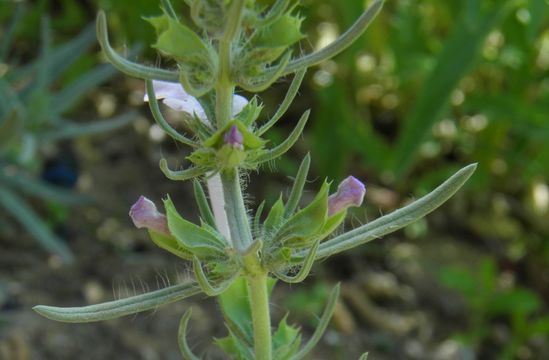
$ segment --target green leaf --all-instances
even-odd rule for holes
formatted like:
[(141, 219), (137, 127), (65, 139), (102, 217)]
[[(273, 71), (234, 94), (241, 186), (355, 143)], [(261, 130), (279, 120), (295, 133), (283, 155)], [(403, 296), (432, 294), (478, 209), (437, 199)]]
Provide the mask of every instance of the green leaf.
[(482, 47), (485, 38), (496, 25), (501, 18), (511, 7), (512, 1), (507, 0), (482, 14), (475, 14), (479, 17), (472, 23), (466, 12), (460, 18), (454, 26), (453, 32), (445, 42), (444, 48), (438, 57), (435, 66), (424, 83), (414, 107), (408, 114), (398, 138), (394, 156), (393, 169), (399, 177), (409, 169), (423, 141), (430, 134), (433, 124), (439, 119), (448, 102), (449, 97), (459, 82), (469, 71)]
[(344, 221), (347, 214), (347, 210), (343, 210), (338, 213), (327, 218), (326, 222), (322, 228), (316, 236), (317, 239), (322, 240), (334, 232), (341, 224)]
[[(109, 42), (106, 16), (104, 12), (100, 11), (97, 16), (96, 23), (97, 35), (97, 39), (100, 44), (103, 51), (108, 60), (118, 69), (127, 75), (143, 79), (159, 80), (177, 82), (179, 81), (179, 72), (166, 70), (146, 66), (132, 62), (121, 56), (113, 50)], [(62, 58), (58, 61), (63, 63)]]
[(271, 208), (265, 221), (263, 225), (263, 232), (267, 235), (278, 229), (283, 220), (284, 210), (284, 205), (281, 195), (279, 198)]
[[(317, 251), (320, 243), (320, 239), (313, 244), (304, 260), (301, 265), (301, 268), (298, 273), (293, 276), (289, 276), (277, 270), (272, 271), (275, 276), (281, 280), (288, 283), (296, 283), (304, 281), (309, 274), (312, 267), (314, 263)], [(280, 254), (284, 257), (284, 254), (281, 250)], [(290, 263), (290, 261), (286, 261), (286, 264)]]
[[(230, 319), (234, 325), (231, 326), (236, 326), (240, 329), (239, 332), (247, 335), (244, 336), (252, 340), (253, 336), (251, 309), (249, 299), (248, 287), (245, 278), (239, 276), (231, 285), (231, 286), (218, 296), (219, 303), (225, 318)], [(268, 278), (268, 287), (269, 297), (276, 282), (276, 279)]]
[(253, 224), (253, 231), (256, 237), (261, 236), (261, 217), (265, 204), (265, 200), (263, 200), (258, 207), (255, 214)]
[(196, 225), (186, 220), (180, 216), (169, 196), (164, 202), (169, 229), (181, 247), (186, 251), (191, 253), (200, 259), (210, 259), (214, 258), (225, 257), (225, 248), (228, 246), (220, 234)]
[[(202, 290), (206, 295), (211, 296), (216, 296), (223, 292), (230, 286), (233, 281), (239, 274), (238, 270), (233, 273), (228, 279), (224, 279), (217, 284), (213, 284), (207, 276), (202, 267), (200, 260), (195, 256), (193, 256), (193, 269), (196, 278)], [(219, 263), (215, 264), (218, 265)]]
[(287, 324), (288, 313), (282, 319), (279, 324), (277, 329), (274, 333), (272, 338), (273, 348), (273, 358), (276, 360), (281, 360), (288, 359), (298, 351), (300, 344), (301, 340), (301, 336), (299, 333), (299, 329), (294, 327)]
[(350, 249), (398, 230), (425, 216), (440, 206), (458, 191), (475, 171), (477, 164), (472, 164), (463, 168), (457, 172), (442, 184), (430, 193), (408, 205), (387, 215), (381, 217), (369, 223), (341, 235), (335, 237), (321, 244), (317, 256), (317, 260)]
[(259, 164), (273, 160), (281, 156), (289, 150), (295, 143), (299, 137), (302, 133), (306, 124), (310, 114), (310, 110), (306, 110), (303, 114), (298, 122), (296, 126), (285, 140), (277, 146), (264, 152), (258, 157), (254, 161)]
[[(51, 50), (47, 59), (48, 64), (46, 66), (50, 69), (49, 80), (53, 81), (57, 79), (96, 41), (93, 25), (88, 25), (77, 36), (70, 41)], [(17, 69), (7, 75), (10, 82), (14, 83), (33, 76), (39, 69), (43, 60), (39, 58), (30, 64)], [(31, 81), (28, 85), (28, 88), (35, 88), (35, 81)], [(56, 66), (51, 66), (52, 63)]]
[(187, 260), (191, 260), (193, 256), (191, 252), (183, 248), (173, 236), (166, 235), (152, 231), (148, 231), (152, 241), (159, 247), (179, 257)]
[(170, 18), (165, 14), (161, 15), (148, 17), (143, 17), (143, 19), (150, 23), (152, 25), (155, 30), (157, 37), (164, 33), (164, 32), (168, 31)]
[(306, 247), (312, 241), (314, 241), (314, 237), (323, 227), (327, 219), (328, 207), (328, 199), (329, 183), (325, 181), (320, 190), (311, 203), (306, 207), (291, 217), (284, 223), (276, 234), (272, 242), (277, 245), (281, 245), (293, 247)]
[(515, 314), (523, 316), (527, 316), (538, 310), (542, 304), (541, 300), (538, 295), (528, 289), (520, 288), (516, 288), (508, 292), (497, 294), (490, 304), (489, 309), (491, 313), (504, 315), (509, 314)]
[(477, 286), (477, 282), (473, 276), (471, 272), (459, 267), (449, 267), (451, 266), (440, 269), (438, 272), (438, 279), (447, 287), (460, 292), (465, 296), (474, 296), (478, 289)]
[(258, 97), (254, 96), (250, 102), (245, 106), (239, 114), (237, 114), (236, 119), (241, 122), (247, 128), (251, 128), (252, 126), (258, 118), (264, 106), (258, 102)]
[(528, 330), (530, 334), (530, 336), (541, 335), (545, 335), (549, 334), (549, 316), (543, 316), (543, 317), (533, 320), (531, 324), (529, 324)]
[(229, 334), (227, 337), (220, 339), (215, 339), (216, 344), (228, 354), (232, 359), (241, 360), (255, 360), (253, 349), (248, 346), (237, 336), (231, 331), (229, 329)]
[(40, 135), (40, 140), (45, 141), (55, 141), (85, 136), (89, 136), (101, 133), (111, 132), (132, 123), (137, 118), (135, 112), (129, 112), (114, 118), (94, 121), (82, 124), (64, 123), (62, 127), (47, 131), (43, 131)]
[(192, 309), (188, 309), (182, 317), (180, 321), (178, 333), (178, 343), (180, 351), (184, 359), (189, 360), (200, 360), (191, 350), (186, 340), (187, 336), (187, 329), (188, 323), (192, 314)]
[(15, 11), (11, 14), (9, 24), (3, 32), (2, 42), (0, 44), (0, 63), (7, 63), (7, 56), (10, 50), (13, 41), (15, 36), (16, 29), (23, 13), (23, 4), (19, 3), (15, 6)]
[[(299, 70), (313, 66), (331, 58), (335, 56), (344, 50), (356, 41), (364, 32), (380, 11), (383, 5), (384, 0), (375, 0), (347, 31), (334, 41), (327, 46), (315, 52), (306, 55), (291, 61), (285, 69), (282, 75), (293, 73)], [(273, 71), (272, 67), (269, 71)]]
[(23, 225), (28, 232), (34, 237), (43, 248), (52, 253), (59, 255), (64, 262), (69, 263), (74, 260), (72, 253), (65, 243), (51, 231), (41, 218), (37, 216), (31, 208), (25, 203), (23, 199), (18, 196), (4, 187), (0, 187), (0, 206), (2, 207)]
[(341, 285), (337, 284), (332, 291), (328, 300), (328, 302), (317, 326), (311, 338), (301, 350), (290, 358), (292, 360), (299, 360), (305, 357), (316, 345), (319, 342), (327, 327), (335, 309), (339, 295)]
[(297, 207), (302, 196), (302, 194), (307, 177), (310, 165), (311, 158), (308, 152), (300, 165), (298, 172), (295, 179), (286, 205), (284, 216), (287, 217), (293, 215)]
[(66, 205), (77, 205), (93, 201), (90, 197), (75, 192), (67, 189), (52, 185), (38, 179), (30, 177), (24, 174), (16, 173), (15, 176), (8, 176), (0, 172), (0, 180), (5, 184), (9, 185), (26, 194), (40, 198), (44, 200), (50, 201)]
[(299, 16), (293, 16), (289, 12), (279, 18), (274, 23), (260, 31), (259, 36), (252, 40), (255, 46), (259, 47), (276, 48), (284, 48), (288, 47), (302, 39), (304, 36), (301, 32), (301, 26), (303, 18)]
[(306, 73), (307, 69), (305, 68), (295, 73), (294, 77), (282, 102), (277, 109), (274, 115), (264, 124), (258, 129), (257, 134), (261, 136), (263, 134), (271, 128), (286, 112), (292, 103), (296, 96)]
[(196, 166), (183, 170), (176, 171), (169, 169), (166, 159), (160, 159), (159, 166), (161, 170), (167, 178), (172, 180), (183, 181), (191, 179), (202, 175), (206, 173), (206, 168)]
[(52, 103), (49, 111), (59, 114), (69, 110), (79, 100), (86, 94), (118, 73), (117, 69), (110, 64), (103, 64), (89, 70), (71, 83), (63, 87), (60, 91), (55, 93), (52, 99)]
[(183, 61), (192, 57), (194, 58), (198, 57), (208, 62), (210, 61), (210, 49), (195, 32), (190, 29), (176, 20), (168, 18), (168, 24), (167, 28), (158, 38), (154, 47), (166, 54)]
[(170, 286), (162, 289), (131, 297), (98, 304), (81, 307), (56, 307), (40, 305), (33, 307), (33, 310), (37, 312), (41, 315), (52, 320), (71, 323), (80, 323), (100, 321), (118, 318), (124, 316), (144, 311), (156, 309), (160, 306), (187, 298), (202, 292), (199, 287), (195, 282), (186, 284)]
[(216, 228), (215, 218), (212, 211), (209, 203), (203, 188), (199, 180), (195, 179), (193, 182), (193, 187), (195, 199), (197, 203), (199, 210), (201, 218), (209, 225), (214, 228)]

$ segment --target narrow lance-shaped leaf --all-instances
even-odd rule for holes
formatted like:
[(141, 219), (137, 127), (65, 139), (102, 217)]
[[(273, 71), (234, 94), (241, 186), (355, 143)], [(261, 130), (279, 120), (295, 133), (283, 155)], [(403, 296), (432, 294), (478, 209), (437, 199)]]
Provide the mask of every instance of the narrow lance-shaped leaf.
[(258, 129), (257, 134), (260, 136), (270, 129), (286, 112), (297, 94), (306, 73), (307, 69), (305, 68), (296, 72), (291, 84), (282, 102), (273, 116), (264, 124)]
[(13, 41), (16, 29), (23, 12), (23, 4), (18, 2), (15, 6), (15, 10), (10, 17), (11, 19), (7, 28), (3, 34), (2, 42), (0, 44), (0, 62), (4, 62), (7, 63), (6, 58), (10, 49), (11, 45)]
[(289, 74), (301, 69), (313, 66), (331, 58), (337, 55), (351, 45), (357, 38), (361, 36), (379, 12), (383, 4), (384, 0), (376, 0), (359, 18), (348, 30), (332, 43), (325, 47), (315, 52), (294, 60), (289, 63), (281, 75)]
[(162, 7), (171, 18), (177, 20), (177, 15), (170, 1), (171, 0), (161, 0)]
[(25, 175), (17, 172), (14, 176), (10, 176), (0, 173), (0, 182), (9, 185), (26, 194), (50, 201), (57, 202), (66, 205), (74, 205), (92, 202), (92, 198), (88, 196), (60, 187), (56, 186), (50, 184)]
[(302, 116), (294, 129), (290, 134), (287, 139), (280, 144), (274, 148), (267, 151), (256, 159), (256, 163), (260, 164), (269, 161), (273, 160), (279, 157), (288, 151), (295, 143), (301, 134), (307, 122), (308, 118), (310, 114), (310, 110), (307, 110)]
[(239, 275), (239, 271), (237, 271), (227, 279), (222, 281), (217, 285), (213, 284), (208, 278), (202, 267), (200, 260), (195, 256), (194, 256), (192, 260), (193, 266), (193, 270), (198, 283), (205, 294), (209, 296), (216, 296), (224, 292), (232, 283), (235, 278)]
[[(48, 61), (56, 66), (50, 67), (50, 79), (55, 80), (75, 62), (87, 48), (94, 44), (96, 40), (95, 34), (93, 26), (87, 26), (75, 37), (70, 41), (51, 50)], [(23, 79), (32, 76), (33, 73), (37, 71), (40, 64), (38, 60), (35, 61), (27, 65), (14, 69), (7, 74), (6, 77), (11, 83), (19, 82)], [(32, 81), (22, 89), (32, 89), (34, 86), (34, 82)]]
[(329, 323), (335, 309), (340, 290), (340, 286), (341, 285), (337, 284), (332, 291), (325, 309), (315, 330), (311, 338), (303, 348), (296, 354), (289, 359), (291, 360), (300, 360), (304, 358), (316, 345), (320, 340)]
[(79, 77), (71, 83), (64, 87), (53, 96), (51, 107), (49, 110), (54, 113), (61, 113), (66, 111), (72, 107), (80, 98), (102, 83), (113, 77), (117, 72), (116, 68), (109, 64), (103, 64), (92, 69)]
[(256, 77), (251, 80), (243, 78), (238, 81), (238, 85), (247, 91), (256, 93), (264, 91), (268, 88), (283, 75), (285, 69), (290, 61), (292, 52), (288, 50), (283, 56), (275, 67), (273, 67), (271, 71), (258, 78)]
[(55, 141), (74, 138), (76, 137), (89, 136), (112, 131), (128, 125), (136, 119), (136, 112), (129, 112), (111, 119), (98, 120), (80, 124), (72, 123), (66, 123), (60, 128), (56, 128), (52, 130), (45, 131), (40, 134), (40, 140), (45, 141)]
[(260, 18), (259, 17), (251, 19), (252, 24), (257, 28), (265, 27), (270, 25), (283, 15), (287, 8), (291, 0), (277, 0), (271, 7), (268, 12), (264, 17)]
[(43, 316), (50, 319), (62, 322), (75, 323), (92, 322), (113, 319), (132, 314), (144, 311), (156, 309), (160, 306), (187, 298), (197, 294), (201, 293), (200, 287), (195, 283), (170, 286), (166, 288), (127, 298), (98, 304), (81, 307), (58, 307), (39, 305), (32, 308), (37, 312)]
[(433, 69), (429, 75), (417, 97), (414, 107), (409, 111), (396, 143), (392, 167), (399, 178), (404, 175), (410, 168), (423, 141), (427, 137), (436, 121), (440, 119), (453, 91), (471, 67), (481, 50), (486, 37), (506, 12), (516, 5), (516, 1), (507, 0), (496, 6), (492, 10), (483, 12), (479, 9), (469, 14), (465, 11), (460, 20), (456, 22), (454, 29), (437, 58)]
[(118, 69), (122, 72), (130, 76), (143, 79), (151, 79), (178, 82), (179, 80), (179, 72), (160, 69), (146, 66), (132, 62), (128, 60), (116, 53), (109, 43), (106, 16), (104, 12), (100, 11), (97, 16), (96, 23), (97, 38), (108, 60)]
[(402, 208), (348, 232), (333, 238), (321, 244), (316, 258), (321, 259), (352, 248), (398, 230), (427, 215), (445, 202), (459, 190), (474, 172), (476, 168), (477, 164), (472, 164), (463, 168), (457, 172), (442, 184), (430, 193), (410, 204)]
[(195, 179), (193, 182), (193, 187), (195, 199), (197, 203), (199, 210), (201, 218), (209, 225), (214, 228), (216, 228), (215, 218), (211, 209), (205, 193), (203, 188), (199, 180)]
[(284, 204), (281, 196), (271, 208), (263, 224), (263, 231), (265, 235), (272, 235), (273, 231), (277, 230), (283, 219), (284, 209)]
[(180, 351), (182, 355), (185, 360), (199, 360), (200, 358), (195, 355), (190, 348), (188, 344), (186, 339), (187, 329), (188, 323), (192, 314), (192, 309), (188, 309), (182, 317), (180, 321), (178, 333), (178, 343)]
[(309, 152), (302, 161), (299, 168), (287, 202), (284, 216), (287, 217), (293, 214), (295, 211), (301, 198), (304, 187), (307, 177), (310, 165), (311, 158)]
[(50, 230), (40, 217), (38, 217), (30, 207), (19, 196), (5, 188), (0, 187), (0, 206), (2, 207), (23, 225), (28, 232), (37, 240), (43, 248), (52, 253), (59, 255), (65, 262), (69, 263), (73, 261), (73, 256), (70, 250), (64, 242)]
[(161, 159), (159, 163), (159, 167), (166, 177), (171, 180), (183, 181), (191, 179), (205, 174), (207, 170), (197, 167), (192, 167), (184, 170), (176, 171), (169, 169), (166, 159)]
[(295, 276), (289, 276), (277, 270), (273, 270), (273, 274), (278, 278), (283, 281), (289, 283), (298, 283), (303, 281), (309, 274), (312, 267), (314, 263), (317, 251), (320, 244), (321, 239), (318, 239), (313, 245), (309, 251), (305, 259), (302, 264), (301, 268)]

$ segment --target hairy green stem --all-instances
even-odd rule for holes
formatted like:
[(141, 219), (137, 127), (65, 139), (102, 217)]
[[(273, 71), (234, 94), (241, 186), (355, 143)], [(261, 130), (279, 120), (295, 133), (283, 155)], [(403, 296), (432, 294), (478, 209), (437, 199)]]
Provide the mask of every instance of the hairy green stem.
[(271, 324), (270, 318), (269, 297), (267, 282), (268, 277), (266, 272), (253, 276), (247, 277), (250, 300), (254, 339), (255, 360), (272, 360), (272, 355)]
[[(220, 173), (222, 197), (216, 199), (211, 198), (213, 208), (219, 207), (220, 203), (224, 205), (224, 214), (215, 214), (216, 222), (221, 215), (226, 218), (233, 247), (243, 256), (248, 272), (247, 280), (250, 299), (254, 337), (255, 358), (259, 360), (272, 360), (270, 313), (269, 308), (268, 273), (261, 267), (259, 258), (256, 250), (244, 255), (245, 251), (250, 249), (253, 241), (249, 220), (242, 194), (238, 168)], [(231, 75), (232, 48), (234, 40), (239, 34), (245, 0), (234, 0), (226, 18), (226, 27), (219, 44), (219, 72), (215, 89), (216, 93), (215, 111), (216, 115), (216, 124), (219, 129), (232, 118), (232, 109), (235, 85)]]
[(234, 93), (234, 87), (227, 79), (224, 81), (219, 81), (216, 87), (216, 123), (218, 128), (221, 128), (225, 124), (231, 120), (232, 114), (232, 105)]
[(244, 0), (236, 0), (232, 4), (227, 16), (224, 34), (219, 43), (219, 69), (218, 80), (216, 86), (216, 114), (217, 126), (221, 127), (230, 120), (232, 113), (232, 104), (234, 89), (234, 85), (231, 79), (231, 70), (232, 48), (234, 38), (238, 34), (241, 22), (244, 4)]

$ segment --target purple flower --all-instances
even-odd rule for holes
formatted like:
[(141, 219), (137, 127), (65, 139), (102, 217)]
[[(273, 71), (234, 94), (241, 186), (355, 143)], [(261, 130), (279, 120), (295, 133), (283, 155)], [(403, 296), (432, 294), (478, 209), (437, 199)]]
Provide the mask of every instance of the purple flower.
[(236, 125), (234, 125), (225, 133), (224, 138), (224, 143), (238, 149), (243, 150), (243, 134), (241, 133)]
[(366, 191), (365, 185), (353, 176), (349, 176), (339, 184), (337, 192), (329, 196), (328, 201), (328, 215), (331, 216), (340, 212), (352, 206), (356, 206), (357, 207), (361, 205)]
[(146, 228), (152, 231), (166, 235), (171, 235), (168, 228), (166, 216), (158, 211), (154, 203), (150, 200), (143, 196), (140, 196), (136, 203), (130, 208), (129, 216), (131, 217), (134, 224), (137, 228)]

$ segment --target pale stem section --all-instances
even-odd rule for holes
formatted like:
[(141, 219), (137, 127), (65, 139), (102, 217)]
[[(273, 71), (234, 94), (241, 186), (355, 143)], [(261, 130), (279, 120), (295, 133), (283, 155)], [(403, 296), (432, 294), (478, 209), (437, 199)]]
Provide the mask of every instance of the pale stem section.
[(225, 209), (225, 205), (223, 189), (219, 173), (208, 178), (207, 181), (208, 192), (213, 213), (218, 231), (228, 240), (230, 244), (234, 246), (231, 236), (228, 221), (227, 215)]

